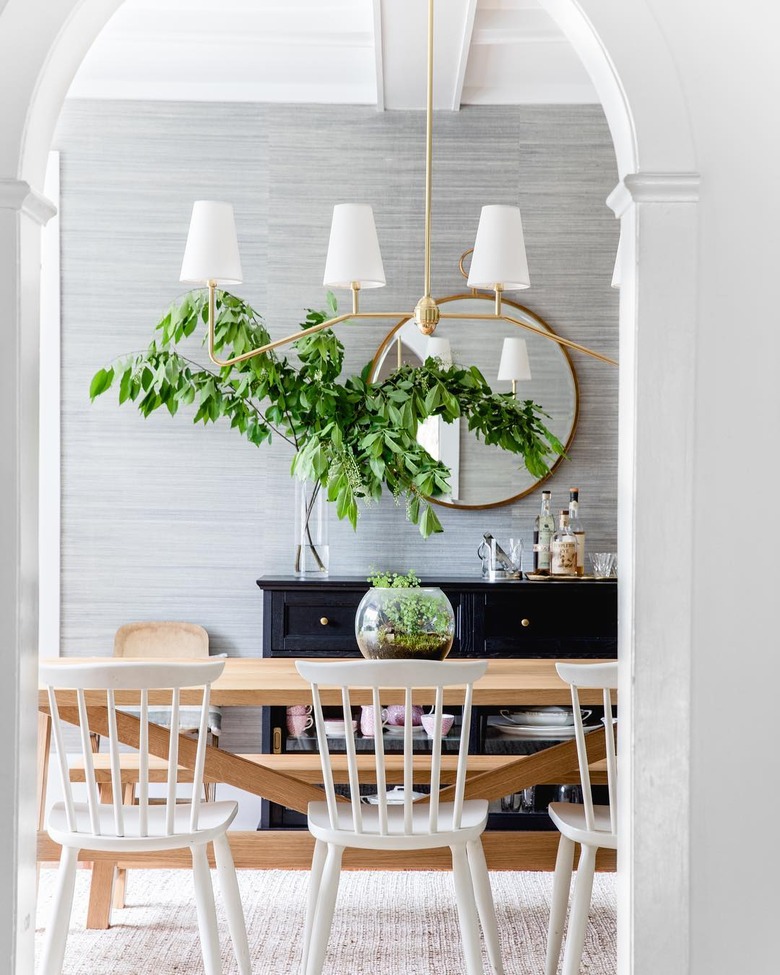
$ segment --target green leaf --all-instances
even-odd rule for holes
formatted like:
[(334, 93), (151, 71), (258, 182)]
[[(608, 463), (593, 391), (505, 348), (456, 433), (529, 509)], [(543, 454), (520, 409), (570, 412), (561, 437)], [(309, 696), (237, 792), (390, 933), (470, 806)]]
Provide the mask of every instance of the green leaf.
[(108, 370), (100, 368), (94, 376), (90, 385), (89, 394), (92, 401), (111, 387), (114, 377), (114, 370), (111, 366)]

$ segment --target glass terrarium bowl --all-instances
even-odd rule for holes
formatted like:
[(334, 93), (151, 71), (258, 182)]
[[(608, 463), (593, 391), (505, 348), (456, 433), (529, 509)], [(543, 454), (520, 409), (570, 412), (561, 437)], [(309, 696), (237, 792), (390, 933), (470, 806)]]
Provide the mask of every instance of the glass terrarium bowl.
[(437, 587), (384, 588), (375, 587), (368, 590), (358, 606), (355, 627), (356, 638), (363, 657), (371, 659), (408, 659), (443, 660), (450, 651), (454, 636), (454, 612), (448, 597)]

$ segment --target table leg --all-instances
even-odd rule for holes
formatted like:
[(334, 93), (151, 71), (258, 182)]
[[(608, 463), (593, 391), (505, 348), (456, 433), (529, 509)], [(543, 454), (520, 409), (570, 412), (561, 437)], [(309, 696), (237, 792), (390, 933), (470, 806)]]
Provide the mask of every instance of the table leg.
[[(36, 777), (38, 813), (38, 830), (43, 831), (45, 824), (48, 775), (52, 726), (51, 717), (48, 712), (39, 711), (38, 718), (37, 762)], [(39, 879), (40, 867), (40, 861), (36, 861), (36, 885)]]
[[(87, 929), (105, 929), (110, 928), (112, 897), (115, 869), (115, 862), (108, 860), (93, 860), (91, 882), (86, 924)], [(99, 783), (99, 797), (101, 802), (112, 802), (111, 783)]]
[[(125, 899), (127, 876), (127, 869), (117, 867), (114, 880), (112, 907), (122, 909), (125, 905)], [(127, 783), (123, 786), (123, 803), (126, 805), (134, 805), (135, 786), (133, 782)]]
[(45, 824), (47, 785), (51, 739), (51, 731), (52, 727), (50, 714), (39, 710), (38, 718), (37, 769), (38, 823), (38, 828), (43, 829)]

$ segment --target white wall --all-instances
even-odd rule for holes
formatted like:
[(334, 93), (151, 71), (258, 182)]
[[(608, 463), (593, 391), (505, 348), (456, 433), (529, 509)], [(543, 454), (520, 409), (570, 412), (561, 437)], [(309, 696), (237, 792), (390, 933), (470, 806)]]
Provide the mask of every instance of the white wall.
[(663, 572), (693, 577), (691, 740), (691, 971), (695, 973), (768, 973), (778, 971), (775, 933), (780, 902), (775, 877), (780, 858), (759, 822), (759, 809), (780, 806), (776, 693), (780, 653), (771, 549), (761, 542), (761, 524), (772, 519), (778, 473), (777, 452), (780, 421), (780, 333), (777, 308), (777, 262), (780, 251), (780, 210), (774, 170), (780, 151), (780, 132), (774, 103), (780, 90), (780, 60), (777, 56), (780, 11), (775, 3), (757, 1), (742, 8), (717, 4), (652, 0), (651, 7), (668, 41), (688, 103), (701, 181), (697, 364), (693, 382), (695, 399), (695, 509), (691, 532), (692, 564), (675, 566), (675, 552), (647, 553)]

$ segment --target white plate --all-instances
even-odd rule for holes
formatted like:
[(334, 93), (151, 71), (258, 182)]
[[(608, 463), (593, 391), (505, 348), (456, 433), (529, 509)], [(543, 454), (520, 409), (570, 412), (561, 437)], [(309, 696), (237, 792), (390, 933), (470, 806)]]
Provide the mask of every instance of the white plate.
[[(396, 725), (386, 725), (384, 728), (384, 733), (390, 737), (403, 737), (404, 735), (405, 727)], [(415, 725), (412, 729), (412, 737), (422, 737), (426, 735), (425, 729), (420, 724), (419, 726)]]
[[(491, 725), (501, 733), (515, 737), (545, 739), (572, 738), (575, 734), (575, 725), (570, 725), (554, 727), (550, 726), (523, 726), (511, 723), (497, 722)], [(582, 729), (586, 732), (598, 729), (601, 724), (585, 725)]]

